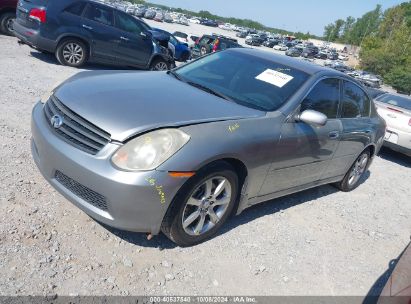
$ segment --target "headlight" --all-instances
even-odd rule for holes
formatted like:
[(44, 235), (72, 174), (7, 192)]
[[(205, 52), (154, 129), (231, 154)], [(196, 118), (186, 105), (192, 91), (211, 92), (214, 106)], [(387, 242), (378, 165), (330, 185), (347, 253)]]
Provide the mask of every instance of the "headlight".
[(190, 136), (183, 132), (177, 129), (162, 129), (145, 134), (130, 141), (123, 146), (113, 155), (112, 160), (113, 164), (121, 170), (130, 171), (141, 171), (152, 170), (156, 168), (168, 159), (184, 146), (189, 141)]
[(44, 104), (45, 103), (47, 102), (54, 93), (55, 91), (65, 80), (59, 80), (41, 97), (40, 102)]

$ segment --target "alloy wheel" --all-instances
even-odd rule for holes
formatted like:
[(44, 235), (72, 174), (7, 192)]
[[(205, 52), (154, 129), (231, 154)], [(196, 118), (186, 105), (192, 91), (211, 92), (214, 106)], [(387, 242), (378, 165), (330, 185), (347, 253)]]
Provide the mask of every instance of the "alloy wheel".
[(349, 175), (348, 182), (349, 186), (355, 185), (359, 180), (363, 174), (367, 166), (368, 161), (368, 157), (369, 158), (367, 154), (362, 154), (356, 161), (353, 166)]
[(205, 47), (203, 47), (205, 46), (201, 47), (200, 52), (202, 56), (206, 55), (207, 51)]
[(7, 20), (5, 26), (8, 32), (12, 33), (13, 31), (13, 24), (15, 20), (15, 18), (11, 18)]
[(64, 46), (62, 54), (65, 61), (73, 65), (79, 64), (83, 60), (84, 54), (83, 48), (78, 44), (73, 42), (70, 42)]
[(193, 191), (193, 193), (187, 201), (182, 216), (182, 225), (185, 232), (190, 235), (195, 236), (203, 234), (207, 232), (217, 224), (225, 214), (231, 201), (232, 189), (231, 185), (227, 178), (221, 176), (217, 176), (208, 179)]
[(163, 71), (168, 70), (168, 67), (166, 63), (164, 62), (159, 62), (156, 64), (155, 65), (152, 70), (155, 71)]

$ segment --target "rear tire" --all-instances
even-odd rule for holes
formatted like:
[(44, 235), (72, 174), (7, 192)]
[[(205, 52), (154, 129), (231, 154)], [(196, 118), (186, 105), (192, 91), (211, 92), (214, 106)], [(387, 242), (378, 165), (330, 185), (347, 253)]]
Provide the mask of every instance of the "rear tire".
[(337, 188), (344, 192), (349, 192), (353, 190), (359, 186), (363, 178), (363, 177), (367, 170), (370, 160), (370, 151), (366, 148), (355, 161), (353, 165), (350, 168), (341, 182), (334, 184)]
[(60, 64), (67, 66), (76, 67), (80, 67), (86, 63), (88, 58), (88, 48), (81, 40), (72, 38), (61, 41), (58, 46), (56, 53), (56, 57)]
[(186, 182), (182, 188), (181, 188), (172, 202), (163, 220), (161, 227), (162, 232), (171, 240), (182, 247), (195, 245), (205, 241), (215, 235), (231, 214), (238, 198), (239, 190), (239, 179), (233, 167), (229, 164), (223, 161), (219, 161), (198, 171), (196, 175)]
[(15, 20), (16, 16), (15, 13), (8, 12), (10, 13), (5, 13), (0, 16), (0, 30), (3, 34), (11, 36), (14, 36), (13, 29), (13, 24)]

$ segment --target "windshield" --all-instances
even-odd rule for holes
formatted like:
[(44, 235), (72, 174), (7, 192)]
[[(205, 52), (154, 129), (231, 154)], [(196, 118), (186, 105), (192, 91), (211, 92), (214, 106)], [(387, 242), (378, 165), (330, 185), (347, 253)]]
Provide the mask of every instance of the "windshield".
[(399, 96), (389, 94), (385, 94), (377, 99), (377, 101), (389, 104), (395, 106), (403, 108), (409, 110), (411, 110), (411, 99)]
[(299, 70), (294, 69), (279, 63), (263, 59), (250, 55), (233, 52), (220, 52), (209, 56), (205, 57), (179, 68), (175, 72), (183, 81), (196, 83), (228, 97), (235, 102), (248, 107), (266, 111), (274, 111), (280, 108), (301, 86), (309, 77), (309, 75)]

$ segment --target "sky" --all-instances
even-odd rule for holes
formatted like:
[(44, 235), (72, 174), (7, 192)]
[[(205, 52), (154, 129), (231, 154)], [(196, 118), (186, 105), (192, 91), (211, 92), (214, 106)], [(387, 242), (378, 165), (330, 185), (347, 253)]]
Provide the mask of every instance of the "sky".
[(324, 26), (340, 18), (344, 19), (349, 16), (360, 17), (365, 13), (375, 8), (376, 4), (381, 4), (384, 10), (407, 0), (313, 0), (283, 0), (279, 1), (271, 0), (148, 0), (148, 2), (166, 5), (172, 7), (187, 9), (194, 11), (207, 10), (214, 14), (226, 17), (232, 17), (252, 19), (261, 23), (267, 26), (288, 30), (292, 32), (300, 31), (304, 33), (308, 31), (313, 34), (323, 36)]

